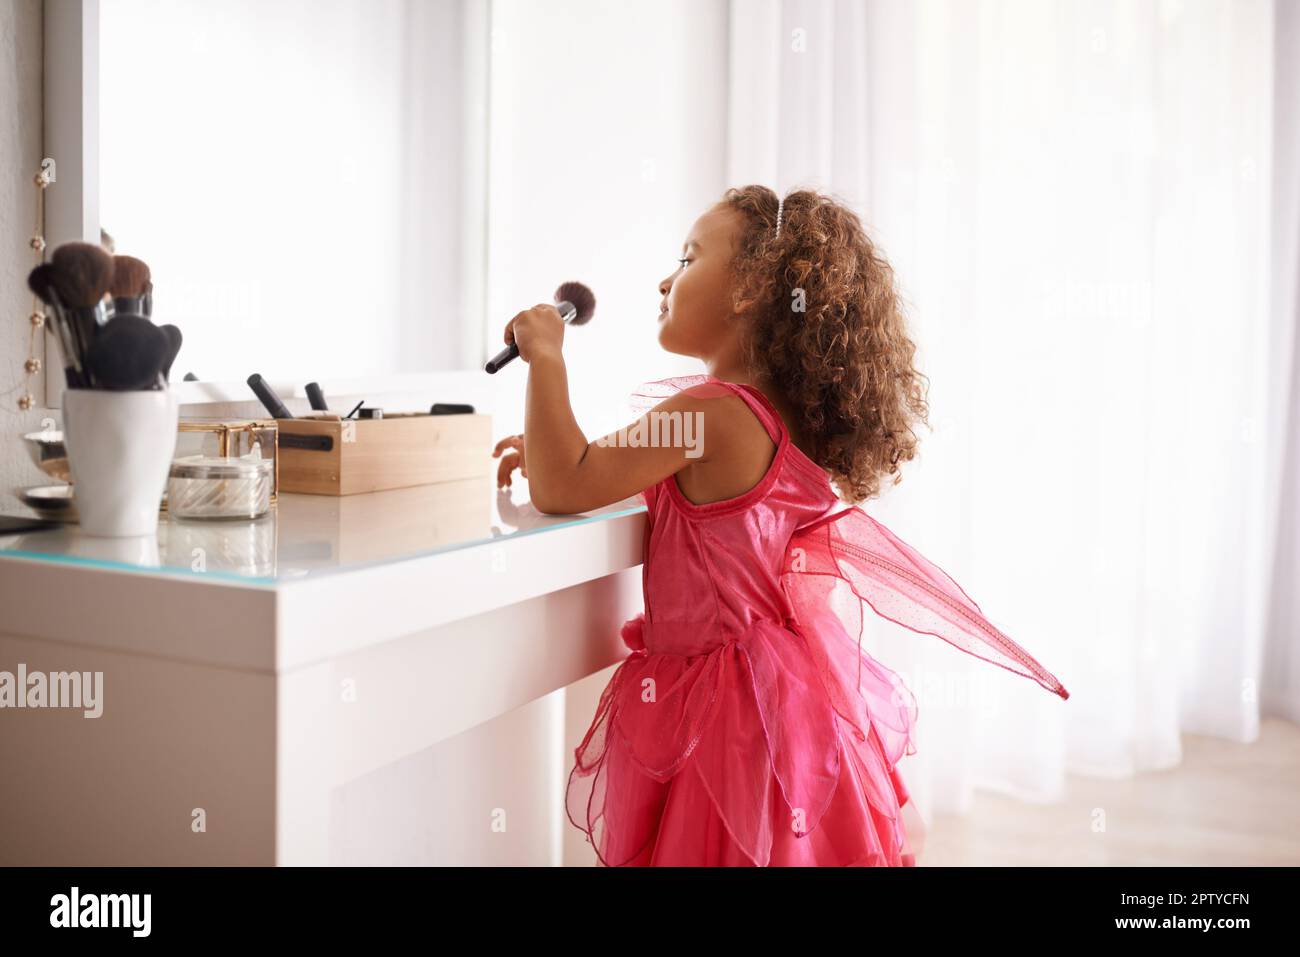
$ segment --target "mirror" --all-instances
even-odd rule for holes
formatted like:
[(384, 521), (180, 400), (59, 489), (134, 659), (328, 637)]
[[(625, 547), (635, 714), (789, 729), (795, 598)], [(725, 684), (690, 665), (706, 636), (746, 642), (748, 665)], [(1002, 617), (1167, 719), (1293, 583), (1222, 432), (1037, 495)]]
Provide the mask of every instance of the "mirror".
[(101, 0), (99, 32), (99, 219), (117, 252), (145, 259), (153, 271), (155, 322), (178, 325), (186, 338), (171, 378), (193, 373), (200, 381), (242, 380), (256, 370), (279, 379), (314, 379), (481, 368), (487, 344), (482, 318), (483, 180), (488, 52), (485, 5), (473, 0)]

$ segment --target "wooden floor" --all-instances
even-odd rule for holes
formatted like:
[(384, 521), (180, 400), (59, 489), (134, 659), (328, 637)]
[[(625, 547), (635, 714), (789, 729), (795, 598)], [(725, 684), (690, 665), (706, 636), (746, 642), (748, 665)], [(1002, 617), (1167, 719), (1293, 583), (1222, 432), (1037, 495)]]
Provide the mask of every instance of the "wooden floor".
[[(969, 817), (936, 816), (931, 822), (918, 866), (1148, 866), (1300, 866), (1300, 726), (1272, 718), (1263, 722), (1259, 741), (1245, 745), (1191, 735), (1183, 735), (1184, 761), (1177, 769), (1143, 774), (1123, 781), (1069, 776), (1065, 800), (1053, 806), (1034, 806), (983, 792), (976, 794)], [(1105, 812), (1105, 830), (1093, 832), (1097, 809)]]

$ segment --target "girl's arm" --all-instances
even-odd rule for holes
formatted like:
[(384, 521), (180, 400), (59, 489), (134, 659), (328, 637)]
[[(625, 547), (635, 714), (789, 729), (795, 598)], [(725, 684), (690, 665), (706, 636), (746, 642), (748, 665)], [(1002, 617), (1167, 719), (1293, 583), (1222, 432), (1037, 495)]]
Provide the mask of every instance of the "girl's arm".
[(536, 355), (529, 364), (524, 430), (531, 501), (541, 513), (574, 514), (623, 500), (693, 464), (709, 461), (709, 453), (718, 451), (705, 441), (706, 409), (710, 424), (720, 426), (725, 404), (715, 401), (716, 388), (708, 385), (685, 390), (665, 400), (625, 428), (589, 443), (577, 423), (570, 405), (566, 366), (559, 351)]
[[(621, 501), (691, 465), (727, 455), (724, 443), (732, 429), (735, 404), (716, 401), (732, 394), (711, 382), (678, 392), (626, 427), (589, 444), (573, 416), (562, 349), (564, 325), (554, 305), (540, 304), (515, 316), (505, 328), (504, 342), (518, 342), (520, 358), (528, 363), (524, 437), (532, 505), (543, 513), (574, 514)], [(704, 425), (707, 410), (710, 429), (706, 444)]]

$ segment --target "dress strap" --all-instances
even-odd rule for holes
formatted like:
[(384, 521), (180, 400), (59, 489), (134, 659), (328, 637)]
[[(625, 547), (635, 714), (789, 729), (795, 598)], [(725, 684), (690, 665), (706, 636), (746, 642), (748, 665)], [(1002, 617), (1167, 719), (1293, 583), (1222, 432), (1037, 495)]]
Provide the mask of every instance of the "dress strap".
[(773, 442), (779, 446), (786, 431), (784, 423), (765, 395), (752, 385), (715, 380), (720, 384), (741, 397), (763, 424)]

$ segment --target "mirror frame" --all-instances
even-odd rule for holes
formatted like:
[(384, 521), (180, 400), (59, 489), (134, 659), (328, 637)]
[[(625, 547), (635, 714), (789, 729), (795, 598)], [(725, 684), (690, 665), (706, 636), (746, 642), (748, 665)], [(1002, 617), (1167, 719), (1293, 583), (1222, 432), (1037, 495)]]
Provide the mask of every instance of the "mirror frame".
[[(99, 242), (99, 108), (100, 0), (43, 0), (44, 89), (44, 156), (55, 160), (55, 177), (45, 195), (47, 250), (70, 241)], [(467, 87), (471, 115), (485, 117), (481, 127), (469, 130), (465, 139), (466, 196), (476, 198), (464, 208), (480, 211), (464, 225), (465, 248), (480, 252), (468, 257), (461, 277), (465, 285), (466, 314), (483, 316), (487, 298), (487, 260), (488, 108), (492, 1), (466, 4), (465, 47), (475, 57), (465, 75), (473, 78)], [(470, 368), (422, 373), (399, 372), (361, 377), (320, 380), (327, 393), (377, 395), (408, 391), (436, 391), (442, 386), (464, 381), (467, 373), (482, 369), (489, 356), (487, 325), (481, 321), (461, 358)], [(172, 382), (171, 389), (180, 405), (256, 401), (244, 380)], [(64, 387), (62, 356), (52, 335), (44, 335), (45, 407), (61, 408)], [(266, 377), (281, 397), (305, 397), (305, 382)]]

